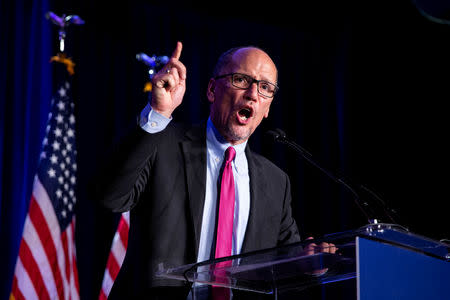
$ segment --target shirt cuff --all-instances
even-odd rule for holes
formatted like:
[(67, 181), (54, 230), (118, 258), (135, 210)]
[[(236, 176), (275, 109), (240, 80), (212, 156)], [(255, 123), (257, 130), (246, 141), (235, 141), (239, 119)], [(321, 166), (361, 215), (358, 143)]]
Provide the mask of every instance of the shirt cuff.
[(140, 124), (141, 128), (149, 133), (156, 133), (161, 131), (165, 129), (172, 119), (172, 117), (168, 118), (164, 116), (153, 110), (149, 103), (148, 103), (144, 109), (142, 111), (140, 115), (139, 126)]

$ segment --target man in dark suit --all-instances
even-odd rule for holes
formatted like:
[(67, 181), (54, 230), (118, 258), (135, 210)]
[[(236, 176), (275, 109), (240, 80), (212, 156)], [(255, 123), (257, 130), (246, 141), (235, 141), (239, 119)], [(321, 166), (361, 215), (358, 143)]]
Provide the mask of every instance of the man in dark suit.
[(233, 242), (232, 255), (300, 241), (297, 225), (291, 214), (291, 199), (289, 178), (286, 174), (267, 159), (251, 151), (247, 145), (248, 139), (264, 118), (269, 114), (270, 106), (277, 89), (277, 69), (271, 58), (261, 49), (254, 47), (233, 48), (221, 56), (208, 85), (207, 97), (211, 105), (209, 121), (202, 126), (183, 126), (171, 121), (173, 111), (181, 104), (186, 88), (186, 67), (179, 61), (182, 45), (179, 41), (169, 61), (152, 79), (153, 87), (151, 101), (141, 114), (140, 125), (118, 149), (105, 174), (101, 200), (104, 205), (116, 212), (131, 211), (129, 242), (126, 257), (111, 293), (111, 299), (171, 299), (177, 297), (186, 298), (187, 289), (175, 288), (183, 283), (155, 277), (155, 272), (161, 267), (179, 266), (214, 258), (215, 236), (217, 230), (218, 192), (218, 181), (225, 149), (231, 146), (235, 149), (236, 155), (232, 163), (236, 192), (233, 227)]

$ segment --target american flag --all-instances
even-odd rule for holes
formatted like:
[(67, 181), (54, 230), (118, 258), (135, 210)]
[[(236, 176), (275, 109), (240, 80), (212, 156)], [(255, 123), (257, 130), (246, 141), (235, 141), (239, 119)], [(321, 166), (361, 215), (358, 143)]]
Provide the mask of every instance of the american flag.
[(106, 300), (108, 297), (114, 282), (122, 265), (126, 252), (127, 248), (130, 217), (129, 212), (124, 212), (126, 213), (122, 213), (118, 226), (113, 239), (105, 270), (103, 279), (102, 286), (99, 296), (99, 300)]
[(71, 87), (69, 81), (63, 81), (58, 87), (56, 92), (52, 99), (48, 122), (45, 137), (42, 143), (42, 150), (32, 192), (15, 269), (10, 299), (79, 299), (79, 287), (74, 234), (75, 236), (75, 217), (74, 208), (77, 200), (75, 193), (77, 164), (76, 163), (74, 105), (70, 96)]

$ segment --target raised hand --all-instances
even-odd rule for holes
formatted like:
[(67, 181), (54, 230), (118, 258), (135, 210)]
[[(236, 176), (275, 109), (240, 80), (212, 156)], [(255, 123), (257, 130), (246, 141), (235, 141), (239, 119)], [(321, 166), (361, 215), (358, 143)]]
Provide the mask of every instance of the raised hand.
[(186, 69), (179, 59), (181, 55), (182, 47), (182, 43), (177, 41), (177, 44), (168, 63), (156, 74), (154, 76), (152, 80), (152, 90), (151, 105), (153, 110), (169, 118), (171, 117), (172, 113), (182, 102), (186, 87)]

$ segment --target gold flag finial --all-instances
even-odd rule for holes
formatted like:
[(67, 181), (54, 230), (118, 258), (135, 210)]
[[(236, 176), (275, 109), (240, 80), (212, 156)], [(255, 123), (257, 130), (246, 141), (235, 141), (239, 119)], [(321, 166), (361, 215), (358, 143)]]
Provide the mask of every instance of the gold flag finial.
[(72, 59), (67, 57), (65, 53), (59, 53), (55, 56), (53, 56), (50, 58), (50, 62), (56, 62), (63, 63), (66, 67), (67, 70), (70, 75), (73, 75), (74, 73), (74, 68), (75, 64), (72, 60)]

